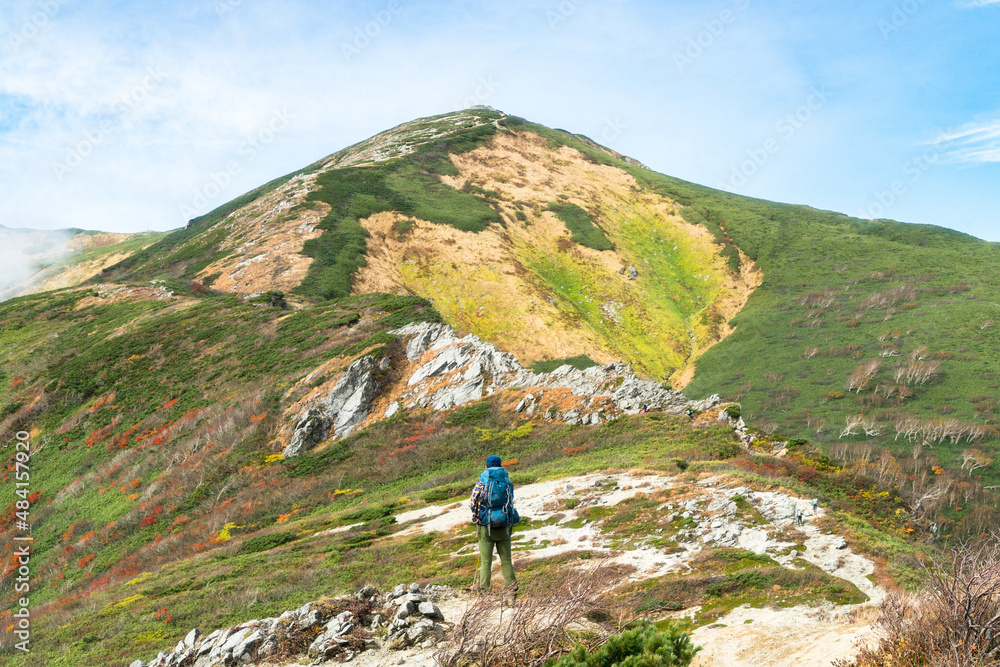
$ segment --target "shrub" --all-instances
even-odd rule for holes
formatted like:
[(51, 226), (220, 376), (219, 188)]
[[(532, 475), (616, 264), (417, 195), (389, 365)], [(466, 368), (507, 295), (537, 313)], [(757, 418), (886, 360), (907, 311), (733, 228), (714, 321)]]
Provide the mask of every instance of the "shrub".
[(237, 553), (243, 554), (248, 553), (254, 553), (268, 550), (292, 541), (296, 539), (296, 535), (291, 532), (275, 532), (268, 534), (252, 538), (242, 543), (239, 548)]
[(491, 406), (489, 402), (480, 402), (470, 404), (455, 411), (447, 421), (448, 424), (457, 426), (477, 424), (481, 423), (490, 412)]
[(429, 489), (421, 495), (421, 499), (428, 503), (433, 503), (453, 498), (457, 496), (466, 494), (471, 488), (470, 483), (453, 483)]
[[(618, 585), (624, 577), (625, 573), (599, 562), (594, 568), (583, 570), (560, 570), (520, 582), (520, 594), (515, 601), (505, 594), (485, 594), (476, 598), (455, 626), (450, 639), (434, 656), (438, 664), (444, 667), (463, 667), (473, 664), (497, 667), (540, 667), (572, 647), (567, 641), (571, 629), (589, 614), (599, 610), (596, 604), (603, 592)], [(592, 637), (594, 647), (610, 632), (600, 626)], [(662, 662), (649, 665), (689, 664)], [(504, 618), (504, 623), (496, 624), (497, 617)], [(584, 664), (612, 664), (608, 663), (579, 663)]]
[(575, 204), (559, 204), (553, 203), (548, 206), (548, 210), (554, 213), (564, 223), (571, 233), (571, 241), (592, 249), (601, 251), (608, 250), (614, 250), (614, 246), (601, 228), (596, 225), (592, 215)]
[(723, 580), (708, 585), (705, 590), (708, 597), (720, 597), (726, 594), (752, 589), (760, 590), (770, 585), (772, 581), (771, 577), (754, 570), (749, 570), (726, 575)]
[(533, 364), (530, 369), (537, 373), (548, 373), (553, 371), (563, 365), (569, 364), (578, 370), (584, 370), (599, 364), (586, 355), (577, 355), (577, 356), (539, 361)]
[(634, 667), (669, 667), (690, 665), (695, 655), (701, 648), (692, 646), (689, 635), (672, 626), (660, 631), (651, 623), (646, 622), (639, 626), (608, 638), (607, 642), (596, 652), (590, 653), (582, 646), (578, 646), (569, 654), (556, 661), (547, 662), (546, 667), (611, 667), (619, 665)]
[(341, 520), (348, 522), (358, 521), (367, 522), (375, 521), (382, 518), (387, 517), (395, 513), (399, 506), (396, 502), (391, 502), (381, 506), (363, 508), (341, 514)]
[(863, 648), (853, 661), (836, 661), (837, 667), (902, 667), (912, 665), (996, 665), (1000, 650), (1000, 534), (993, 533), (980, 543), (964, 543), (953, 549), (948, 556), (934, 560), (923, 567), (923, 585), (917, 594), (890, 593), (882, 604), (875, 625), (877, 643)]

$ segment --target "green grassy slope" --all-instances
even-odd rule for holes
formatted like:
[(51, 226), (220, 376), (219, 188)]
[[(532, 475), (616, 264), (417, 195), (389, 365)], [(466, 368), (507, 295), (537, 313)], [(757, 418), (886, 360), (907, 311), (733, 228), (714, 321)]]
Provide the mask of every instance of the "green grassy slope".
[[(451, 415), (402, 413), (322, 451), (289, 461), (273, 460), (265, 446), (279, 399), (272, 395), (242, 393), (201, 408), (196, 396), (132, 407), (129, 395), (88, 405), (80, 428), (66, 440), (39, 434), (47, 445), (32, 459), (32, 487), (41, 492), (31, 509), (35, 537), (32, 603), (38, 640), (30, 655), (5, 654), (12, 665), (58, 667), (124, 664), (170, 647), (192, 627), (208, 630), (275, 614), (321, 596), (347, 593), (365, 585), (387, 586), (405, 580), (465, 586), (476, 568), (476, 556), (446, 556), (471, 539), (469, 533), (392, 538), (398, 528), (389, 515), (431, 503), (463, 501), (485, 455), (502, 447), (517, 485), (551, 477), (636, 467), (673, 473), (713, 471), (744, 475), (750, 483), (783, 484), (838, 511), (853, 543), (868, 552), (904, 562), (913, 547), (906, 542), (906, 525), (894, 514), (902, 500), (890, 490), (874, 505), (865, 478), (812, 459), (808, 447), (781, 463), (741, 451), (727, 426), (694, 427), (686, 417), (651, 414), (616, 420), (597, 427), (519, 424), (488, 403), (474, 404)], [(704, 604), (698, 623), (709, 623), (734, 606), (747, 602), (809, 603), (818, 599), (856, 603), (857, 591), (818, 571), (796, 574), (745, 552), (708, 549), (690, 576), (663, 578), (628, 592), (638, 611), (680, 604)], [(629, 536), (662, 524), (662, 546), (679, 527), (652, 512), (663, 500), (641, 497), (592, 518), (603, 520), (604, 532), (627, 543)], [(157, 425), (183, 402), (188, 412), (177, 416), (180, 429), (137, 430), (124, 442), (115, 434), (89, 448), (86, 441), (103, 411), (148, 411)], [(541, 577), (568, 561), (587, 561), (587, 552), (536, 561), (520, 572), (523, 579)], [(275, 341), (289, 350), (329, 326), (291, 328)], [(191, 364), (173, 355), (160, 372), (169, 378)], [(353, 302), (307, 316), (314, 323), (361, 304)], [(351, 530), (326, 535), (323, 530), (361, 522)], [(238, 388), (232, 380), (224, 383), (224, 395)], [(150, 343), (151, 333), (143, 329), (136, 338)]]
[[(733, 267), (739, 266), (738, 248), (764, 271), (764, 281), (735, 320), (736, 332), (698, 359), (696, 375), (685, 391), (693, 397), (716, 393), (741, 401), (748, 417), (766, 429), (814, 439), (829, 446), (838, 442), (849, 417), (864, 417), (882, 434), (868, 437), (860, 429), (842, 439), (849, 443), (865, 442), (903, 454), (925, 438), (897, 436), (896, 425), (923, 421), (934, 461), (954, 470), (961, 468), (963, 452), (973, 448), (993, 457), (1000, 397), (1000, 304), (995, 297), (1000, 279), (1000, 245), (940, 227), (883, 220), (866, 221), (805, 206), (780, 204), (727, 193), (659, 174), (614, 157), (580, 136), (511, 118), (505, 121), (577, 149), (599, 163), (618, 166), (634, 176), (641, 185), (682, 204), (685, 220), (708, 228)], [(896, 377), (895, 371), (912, 363), (941, 363), (929, 381)], [(850, 376), (873, 359), (880, 365), (864, 386), (849, 392)], [(934, 422), (946, 423), (968, 435), (943, 439), (934, 437)], [(1000, 475), (992, 465), (976, 471), (986, 485), (998, 483)], [(968, 433), (977, 426), (979, 439), (970, 442)]]
[[(262, 493), (254, 475), (273, 453), (269, 445), (281, 413), (281, 405), (308, 387), (291, 386), (325, 361), (347, 358), (393, 339), (383, 332), (411, 321), (436, 321), (437, 315), (422, 299), (374, 294), (337, 301), (299, 312), (287, 312), (234, 298), (184, 293), (174, 285), (175, 299), (102, 302), (86, 290), (58, 291), (14, 299), (0, 305), (0, 439), (9, 443), (20, 429), (33, 434), (30, 482), (33, 600), (34, 609), (47, 610), (129, 578), (152, 565), (198, 554), (228, 522), (217, 520), (238, 497), (246, 506), (229, 510), (247, 530), (271, 511), (273, 504), (248, 501), (245, 496)], [(0, 527), (6, 538), (22, 533), (15, 525), (17, 461), (12, 447), (4, 450), (3, 484), (0, 488)], [(4, 553), (2, 594), (6, 602), (14, 594), (10, 554)]]
[[(829, 442), (837, 440), (850, 416), (864, 415), (885, 433), (870, 439), (879, 445), (907, 451), (914, 443), (897, 437), (896, 425), (907, 419), (956, 420), (969, 425), (994, 427), (999, 403), (1000, 332), (993, 325), (1000, 313), (995, 294), (1000, 272), (1000, 246), (944, 229), (885, 221), (865, 222), (807, 208), (717, 198), (706, 209), (765, 271), (765, 281), (734, 321), (737, 332), (698, 361), (698, 372), (688, 390), (695, 394), (714, 390), (739, 399), (757, 422), (770, 423), (782, 431)], [(958, 443), (932, 439), (942, 463), (955, 467), (960, 451), (971, 446), (967, 438)], [(896, 373), (921, 367), (934, 376), (924, 383)], [(991, 442), (996, 434), (991, 428), (982, 430), (979, 444)]]
[[(438, 315), (420, 298), (379, 295), (349, 297), (289, 312), (222, 297), (187, 292), (176, 282), (174, 300), (100, 302), (87, 290), (50, 292), (0, 303), (0, 352), (5, 360), (0, 378), (1, 438), (6, 443), (17, 429), (30, 430), (37, 450), (31, 458), (32, 624), (38, 640), (29, 656), (13, 652), (9, 612), (0, 611), (0, 639), (10, 665), (58, 667), (123, 664), (173, 646), (192, 626), (207, 630), (273, 614), (321, 596), (412, 580), (463, 585), (475, 571), (475, 557), (445, 558), (470, 536), (395, 538), (391, 514), (430, 503), (464, 500), (484, 456), (502, 446), (518, 485), (550, 477), (635, 467), (674, 473), (710, 471), (741, 475), (750, 483), (784, 485), (835, 510), (854, 546), (887, 559), (899, 577), (908, 574), (907, 558), (933, 518), (957, 534), (975, 532), (995, 517), (973, 499), (960, 513), (911, 516), (905, 489), (861, 464), (843, 469), (800, 442), (782, 459), (770, 458), (767, 438), (758, 452), (743, 450), (725, 425), (695, 426), (688, 418), (650, 413), (590, 427), (522, 422), (487, 401), (450, 414), (403, 412), (322, 450), (283, 462), (270, 447), (285, 407), (321, 378), (300, 382), (318, 365), (380, 345), (401, 353), (385, 330), (413, 320), (435, 320)], [(701, 622), (708, 622), (738, 603), (778, 601), (772, 586), (781, 585), (783, 601), (854, 600), (855, 593), (817, 571), (795, 575), (763, 560), (725, 551), (706, 555), (690, 578), (661, 580), (631, 592), (636, 609), (702, 603)], [(608, 532), (623, 539), (664, 519), (649, 513), (659, 499), (640, 499), (603, 517)], [(5, 448), (0, 496), (0, 543), (22, 533), (15, 525), (15, 452)], [(10, 610), (16, 557), (3, 553), (2, 609)], [(532, 563), (523, 576), (541, 576), (566, 560), (562, 557)], [(359, 522), (349, 531), (323, 535), (323, 529)]]
[[(902, 452), (929, 438), (936, 462), (960, 470), (963, 452), (976, 448), (992, 458), (1000, 385), (998, 342), (1000, 307), (994, 295), (1000, 276), (999, 246), (941, 228), (888, 221), (864, 221), (810, 207), (781, 204), (725, 193), (658, 174), (609, 152), (583, 137), (485, 109), (418, 120), (345, 150), (307, 169), (330, 163), (349, 165), (322, 173), (311, 198), (333, 207), (322, 223), (324, 235), (306, 244), (304, 252), (316, 259), (299, 291), (312, 299), (346, 296), (356, 271), (365, 264), (366, 233), (357, 220), (377, 211), (392, 210), (475, 233), (502, 221), (497, 193), (470, 184), (463, 192), (443, 185), (438, 177), (457, 173), (448, 156), (487, 145), (496, 131), (527, 130), (546, 138), (553, 149), (569, 145), (594, 163), (623, 169), (644, 189), (680, 203), (685, 220), (709, 230), (732, 271), (740, 268), (740, 250), (764, 272), (764, 282), (733, 322), (737, 332), (700, 358), (688, 392), (695, 396), (716, 393), (743, 401), (745, 412), (764, 427), (830, 444), (865, 441)], [(567, 322), (593, 331), (611, 351), (650, 375), (664, 380), (684, 364), (694, 347), (720, 327), (720, 314), (708, 306), (717, 291), (717, 271), (704, 283), (707, 258), (682, 252), (667, 256), (655, 221), (604, 210), (605, 224), (618, 230), (611, 240), (587, 218), (594, 213), (554, 204), (579, 244), (610, 249), (643, 267), (640, 291), (572, 253), (544, 251), (528, 244), (516, 250), (520, 271), (558, 305)], [(189, 276), (211, 261), (222, 232), (215, 224), (229, 212), (283, 182), (281, 178), (197, 220), (106, 273), (107, 279), (134, 279), (168, 275)], [(447, 321), (498, 341), (515, 324), (482, 315), (474, 299), (465, 299), (464, 273), (439, 262), (437, 267), (419, 267), (410, 289), (438, 299)], [(398, 151), (412, 143), (413, 151), (383, 162), (349, 162), (371, 150)], [(864, 419), (873, 435), (849, 434), (839, 438), (850, 420)], [(992, 485), (1000, 481), (993, 465), (976, 471)], [(595, 350), (566, 350), (559, 354), (594, 354)], [(958, 434), (937, 438), (935, 428)], [(911, 429), (897, 437), (901, 425)]]

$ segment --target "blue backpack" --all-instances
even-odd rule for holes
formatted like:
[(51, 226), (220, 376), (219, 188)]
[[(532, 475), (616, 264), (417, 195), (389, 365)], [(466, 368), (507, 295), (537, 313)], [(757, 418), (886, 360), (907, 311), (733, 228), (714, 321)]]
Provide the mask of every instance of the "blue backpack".
[(508, 534), (511, 527), (519, 522), (520, 517), (513, 505), (513, 486), (510, 482), (507, 471), (501, 467), (491, 467), (483, 471), (479, 480), (484, 488), (486, 506), (481, 509), (477, 524), (491, 528), (507, 528)]

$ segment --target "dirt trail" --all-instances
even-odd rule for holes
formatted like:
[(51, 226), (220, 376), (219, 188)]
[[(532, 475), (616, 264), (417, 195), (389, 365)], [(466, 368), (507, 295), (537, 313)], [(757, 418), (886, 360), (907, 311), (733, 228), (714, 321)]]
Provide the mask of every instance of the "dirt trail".
[[(692, 634), (694, 643), (703, 647), (693, 664), (697, 667), (826, 667), (835, 660), (853, 657), (858, 643), (871, 635), (872, 629), (867, 622), (853, 622), (849, 616), (855, 605), (837, 606), (827, 603), (818, 607), (799, 606), (781, 609), (738, 607), (712, 625), (699, 628)], [(870, 560), (847, 549), (841, 536), (824, 533), (810, 521), (814, 516), (810, 517), (799, 530), (806, 535), (805, 550), (801, 557), (830, 573), (851, 582), (870, 598), (869, 605), (880, 603), (885, 592), (868, 578), (875, 570)], [(800, 499), (796, 504), (809, 514), (808, 504)]]
[[(877, 603), (885, 593), (869, 579), (875, 564), (850, 550), (841, 536), (825, 533), (812, 522), (824, 514), (823, 507), (813, 513), (810, 500), (775, 491), (755, 491), (741, 485), (739, 480), (720, 476), (698, 480), (637, 472), (609, 474), (598, 473), (526, 485), (515, 489), (517, 510), (537, 527), (518, 530), (514, 549), (515, 561), (547, 557), (582, 549), (606, 555), (611, 562), (633, 566), (632, 580), (647, 579), (689, 567), (689, 563), (703, 548), (724, 546), (741, 548), (767, 555), (787, 567), (795, 567), (793, 560), (799, 557), (838, 577), (851, 582)], [(693, 664), (702, 667), (819, 667), (852, 655), (857, 641), (871, 632), (868, 624), (852, 622), (848, 616), (857, 605), (825, 605), (779, 609), (738, 607), (714, 624), (693, 632), (694, 643), (703, 647)], [(610, 535), (603, 534), (599, 522), (579, 524), (584, 511), (591, 506), (614, 506), (638, 494), (658, 494), (671, 489), (670, 499), (657, 509), (666, 513), (685, 513), (694, 519), (694, 527), (677, 538), (684, 550), (670, 555), (648, 543), (657, 537), (655, 533), (613, 550)], [(467, 499), (445, 505), (436, 505), (396, 515), (397, 522), (405, 526), (398, 536), (435, 532), (449, 534), (461, 529), (470, 522)], [(387, 665), (434, 665), (433, 649), (379, 650), (359, 654), (351, 663), (363, 667)], [(801, 528), (803, 552), (789, 550), (795, 545), (777, 540), (780, 529), (794, 524), (796, 510), (803, 509), (807, 520)], [(458, 622), (470, 601), (465, 593), (457, 590), (454, 597), (436, 601), (448, 622)], [(766, 522), (749, 522), (739, 516), (733, 496), (743, 496)], [(473, 540), (452, 555), (456, 556), (476, 552)], [(678, 612), (677, 616), (690, 615), (697, 609)], [(550, 520), (559, 513), (563, 516), (555, 523)]]
[(848, 658), (854, 655), (856, 643), (871, 633), (871, 627), (864, 623), (850, 623), (839, 609), (834, 611), (832, 605), (820, 607), (796, 607), (785, 609), (754, 609), (746, 607), (737, 608), (713, 625), (697, 629), (692, 636), (693, 642), (702, 647), (692, 664), (698, 667), (827, 667), (836, 659)]

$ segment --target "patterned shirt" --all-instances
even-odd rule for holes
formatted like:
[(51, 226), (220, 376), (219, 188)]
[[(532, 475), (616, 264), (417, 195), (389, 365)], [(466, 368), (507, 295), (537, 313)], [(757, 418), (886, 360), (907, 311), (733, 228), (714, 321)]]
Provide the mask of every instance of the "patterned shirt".
[(478, 519), (481, 510), (487, 507), (487, 500), (485, 492), (485, 487), (480, 480), (473, 489), (470, 499), (470, 507), (472, 514), (472, 523), (478, 525)]

